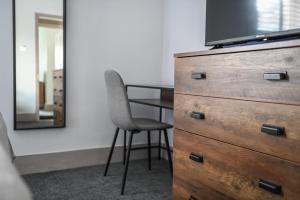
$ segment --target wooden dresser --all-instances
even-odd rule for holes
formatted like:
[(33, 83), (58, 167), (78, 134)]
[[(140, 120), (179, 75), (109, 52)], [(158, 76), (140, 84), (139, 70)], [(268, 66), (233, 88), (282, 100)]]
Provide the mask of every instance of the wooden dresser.
[(300, 200), (300, 40), (281, 42), (258, 45), (179, 54), (176, 54), (174, 118), (174, 173), (173, 200), (221, 200), (225, 199), (248, 200), (279, 200), (283, 199), (294, 200)]

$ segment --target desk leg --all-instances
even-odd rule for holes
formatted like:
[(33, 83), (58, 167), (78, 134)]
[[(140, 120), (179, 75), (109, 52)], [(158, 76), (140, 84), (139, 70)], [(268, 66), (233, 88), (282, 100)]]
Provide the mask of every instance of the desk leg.
[[(158, 150), (158, 159), (161, 160), (161, 131), (159, 131), (159, 135)], [(159, 119), (160, 122), (162, 122), (162, 108), (160, 108)]]

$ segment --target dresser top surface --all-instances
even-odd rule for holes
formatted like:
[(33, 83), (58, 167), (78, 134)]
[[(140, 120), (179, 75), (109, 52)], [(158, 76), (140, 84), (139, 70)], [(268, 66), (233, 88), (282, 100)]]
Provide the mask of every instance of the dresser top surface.
[(277, 42), (261, 44), (254, 45), (242, 46), (227, 48), (216, 49), (201, 51), (183, 53), (179, 53), (174, 55), (176, 59), (177, 58), (192, 57), (199, 56), (214, 55), (223, 54), (236, 53), (243, 52), (258, 51), (262, 50), (279, 49), (285, 48), (300, 47), (300, 39), (296, 39), (298, 40), (293, 40)]

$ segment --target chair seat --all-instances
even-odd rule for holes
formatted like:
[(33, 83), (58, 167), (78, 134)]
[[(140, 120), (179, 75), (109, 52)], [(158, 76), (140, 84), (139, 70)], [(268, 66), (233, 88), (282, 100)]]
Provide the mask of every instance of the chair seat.
[(173, 128), (173, 126), (169, 124), (161, 122), (156, 120), (144, 118), (133, 118), (134, 123), (135, 123), (139, 130), (143, 131), (144, 130), (162, 130), (166, 129)]

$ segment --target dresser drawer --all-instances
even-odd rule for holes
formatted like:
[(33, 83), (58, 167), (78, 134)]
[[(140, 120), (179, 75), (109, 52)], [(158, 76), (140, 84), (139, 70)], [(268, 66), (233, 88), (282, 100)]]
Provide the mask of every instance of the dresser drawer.
[(53, 73), (53, 84), (54, 92), (58, 93), (59, 92), (61, 91), (62, 92), (61, 90), (63, 90), (63, 81), (64, 79), (63, 74), (63, 70), (55, 70)]
[(300, 48), (289, 48), (284, 49), (257, 51), (238, 53), (213, 55), (192, 57), (176, 58), (175, 80), (175, 93), (192, 94), (205, 96), (224, 97), (251, 100), (286, 103), (300, 105)]
[(61, 79), (54, 79), (53, 84), (53, 88), (54, 92), (60, 92), (60, 90), (63, 90), (63, 80)]
[(53, 76), (55, 76), (60, 79), (64, 78), (63, 77), (63, 70), (62, 69), (60, 70), (54, 70), (53, 72)]
[[(174, 123), (176, 128), (219, 140), (265, 153), (296, 162), (300, 163), (300, 132), (299, 128), (300, 118), (300, 106), (277, 104), (225, 99), (195, 96), (175, 94), (175, 104)], [(205, 116), (202, 120), (198, 115), (202, 113)], [(278, 126), (274, 128), (271, 126)]]
[(228, 197), (225, 195), (219, 192), (207, 187), (203, 185), (192, 186), (191, 184), (175, 176), (173, 179), (173, 200), (235, 200), (232, 198)]
[(63, 94), (63, 89), (54, 89), (54, 94), (53, 92), (54, 96), (63, 96), (64, 92)]
[(54, 105), (57, 107), (63, 107), (63, 96), (54, 96)]
[(299, 199), (300, 193), (300, 166), (294, 163), (243, 148), (232, 145), (185, 132), (175, 129), (174, 146), (174, 174), (179, 177), (184, 181), (196, 186), (199, 185), (205, 185), (209, 188), (213, 188), (221, 193), (238, 200), (277, 200), (282, 199), (291, 200), (295, 200)]

